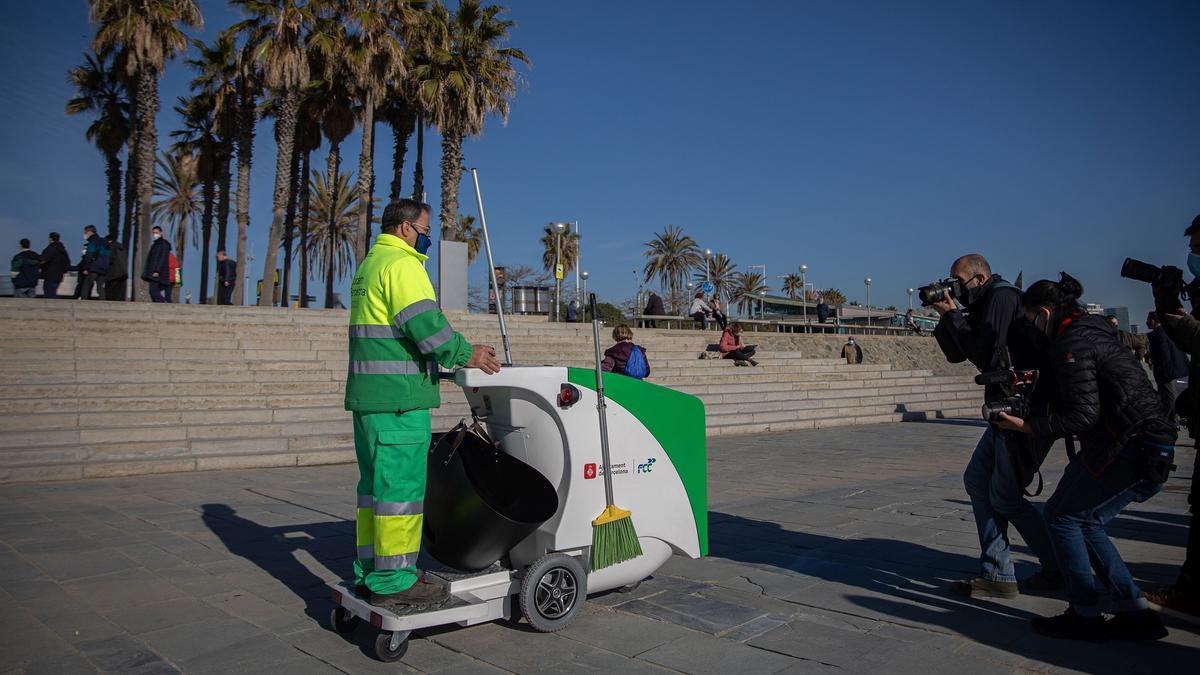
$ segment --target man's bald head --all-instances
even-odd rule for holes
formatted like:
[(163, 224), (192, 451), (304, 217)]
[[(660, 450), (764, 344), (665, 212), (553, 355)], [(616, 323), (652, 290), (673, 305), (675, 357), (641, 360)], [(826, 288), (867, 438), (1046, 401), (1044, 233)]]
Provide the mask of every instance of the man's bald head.
[(959, 279), (965, 283), (976, 277), (982, 277), (981, 283), (992, 276), (992, 272), (990, 266), (984, 257), (979, 254), (968, 254), (957, 259), (953, 264), (950, 271), (951, 276)]

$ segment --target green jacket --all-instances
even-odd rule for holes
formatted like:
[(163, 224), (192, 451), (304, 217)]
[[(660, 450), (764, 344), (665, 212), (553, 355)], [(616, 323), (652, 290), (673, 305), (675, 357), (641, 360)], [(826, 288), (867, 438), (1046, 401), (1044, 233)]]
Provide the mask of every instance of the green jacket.
[(435, 408), (440, 405), (438, 365), (448, 368), (466, 365), (471, 355), (471, 345), (462, 335), (454, 331), (438, 307), (431, 283), (422, 263), (428, 259), (395, 235), (381, 234), (359, 266), (352, 283), (349, 334), (349, 365), (345, 397), (345, 409), (365, 413), (390, 412)]

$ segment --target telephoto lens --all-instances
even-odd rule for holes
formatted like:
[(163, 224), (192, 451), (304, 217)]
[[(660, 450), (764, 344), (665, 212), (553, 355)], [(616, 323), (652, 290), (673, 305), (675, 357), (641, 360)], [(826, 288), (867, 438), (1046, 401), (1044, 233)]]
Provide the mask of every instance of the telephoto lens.
[(1157, 283), (1162, 273), (1163, 268), (1131, 258), (1126, 258), (1121, 268), (1120, 273), (1122, 277), (1153, 284)]

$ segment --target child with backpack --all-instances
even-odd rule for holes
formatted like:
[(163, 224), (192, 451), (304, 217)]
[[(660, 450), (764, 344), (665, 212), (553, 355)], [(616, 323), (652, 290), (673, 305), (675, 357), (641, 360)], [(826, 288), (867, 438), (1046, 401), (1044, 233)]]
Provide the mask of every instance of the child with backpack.
[(650, 369), (646, 355), (646, 350), (633, 342), (633, 333), (629, 326), (622, 324), (614, 328), (613, 335), (616, 344), (606, 350), (601, 367), (603, 371), (616, 373), (639, 379), (645, 379), (650, 373)]

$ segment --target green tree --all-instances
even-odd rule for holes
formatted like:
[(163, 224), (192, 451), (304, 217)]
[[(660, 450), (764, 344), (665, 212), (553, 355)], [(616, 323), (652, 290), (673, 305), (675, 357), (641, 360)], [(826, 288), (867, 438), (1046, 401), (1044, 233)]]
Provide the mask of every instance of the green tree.
[(782, 289), (790, 299), (795, 299), (804, 291), (804, 282), (800, 274), (796, 273), (790, 273), (784, 276)]
[(835, 288), (828, 288), (820, 292), (826, 305), (835, 306), (846, 304), (847, 298), (843, 292)]
[[(154, 173), (147, 168), (155, 166), (157, 151), (156, 121), (159, 108), (158, 81), (166, 62), (187, 48), (187, 40), (182, 27), (200, 28), (204, 21), (195, 0), (90, 0), (90, 20), (99, 26), (92, 47), (98, 53), (124, 51), (126, 72), (136, 80), (136, 117), (138, 121), (137, 165), (144, 169), (137, 172), (138, 216), (139, 243), (149, 249)], [(148, 301), (148, 285), (140, 281), (144, 255), (131, 251), (134, 258), (133, 279), (137, 300)]]
[[(729, 290), (733, 285), (737, 266), (726, 254), (716, 253), (708, 259), (708, 275), (707, 280), (713, 284), (715, 296), (722, 299), (727, 298)], [(693, 281), (698, 285), (706, 280), (702, 263), (701, 268), (693, 274)]]
[[(642, 255), (647, 259), (643, 272), (646, 281), (657, 278), (661, 288), (666, 291), (668, 299), (672, 299), (679, 295), (686, 283), (690, 271), (702, 264), (702, 255), (696, 242), (679, 228), (669, 224), (664, 232), (656, 234), (655, 238), (645, 244), (646, 248)], [(683, 311), (677, 307), (672, 307), (671, 311)]]
[(456, 227), (445, 239), (466, 243), (468, 247), (468, 264), (472, 263), (477, 256), (482, 246), (481, 228), (475, 225), (476, 219), (472, 216), (460, 214)]
[(200, 221), (201, 243), (201, 274), (200, 303), (207, 303), (207, 284), (210, 246), (217, 188), (217, 157), (220, 140), (217, 133), (214, 98), (205, 92), (188, 97), (180, 97), (174, 109), (183, 118), (183, 128), (170, 133), (179, 140), (171, 147), (174, 153), (186, 152), (194, 157), (193, 168), (201, 187), (201, 214)]
[[(190, 232), (192, 245), (197, 245), (196, 223), (204, 209), (202, 205), (201, 180), (198, 174), (199, 157), (184, 148), (183, 150), (160, 156), (157, 164), (158, 170), (154, 178), (154, 194), (159, 198), (152, 202), (151, 213), (155, 221), (167, 223), (166, 233), (172, 240), (173, 251), (181, 266), (184, 262)], [(183, 302), (182, 292), (176, 301)]]
[(561, 259), (557, 250), (559, 243), (559, 237), (550, 226), (546, 226), (542, 237), (540, 241), (543, 247), (543, 268), (552, 275), (556, 264), (560, 259), (564, 269), (564, 277), (575, 269), (579, 254), (579, 235), (569, 230), (561, 235)]
[(514, 65), (518, 62), (529, 64), (529, 60), (520, 49), (499, 46), (507, 41), (512, 22), (498, 17), (506, 8), (496, 5), (481, 7), (479, 0), (462, 0), (453, 15), (438, 1), (423, 16), (420, 28), (424, 41), (424, 58), (413, 65), (412, 78), (421, 106), (442, 135), (440, 226), (443, 233), (453, 228), (458, 212), (458, 194), (463, 166), (462, 145), (464, 137), (481, 135), (488, 114), (496, 114), (503, 121), (507, 120), (510, 100), (515, 96), (520, 77)]
[(68, 80), (75, 90), (75, 96), (66, 103), (66, 114), (94, 113), (96, 117), (85, 132), (87, 140), (95, 144), (104, 157), (106, 165), (106, 183), (108, 199), (108, 234), (116, 238), (120, 221), (121, 189), (121, 163), (119, 154), (132, 135), (131, 122), (132, 105), (116, 58), (106, 53), (89, 52), (84, 54), (84, 63), (69, 70)]
[(735, 278), (735, 282), (730, 292), (730, 301), (736, 304), (737, 309), (745, 316), (751, 315), (761, 299), (761, 294), (769, 289), (762, 275), (758, 272), (748, 273), (739, 273)]
[(351, 184), (352, 174), (339, 174), (336, 179), (338, 184), (334, 184), (329, 175), (314, 171), (311, 178), (310, 189), (311, 194), (310, 221), (322, 223), (333, 223), (333, 228), (315, 228), (308, 238), (308, 268), (305, 273), (315, 277), (325, 275), (328, 284), (330, 279), (344, 279), (353, 269), (355, 264), (354, 247), (359, 212), (362, 206), (358, 196), (357, 186)]

